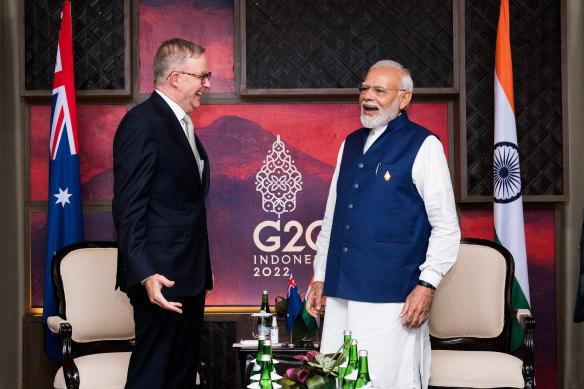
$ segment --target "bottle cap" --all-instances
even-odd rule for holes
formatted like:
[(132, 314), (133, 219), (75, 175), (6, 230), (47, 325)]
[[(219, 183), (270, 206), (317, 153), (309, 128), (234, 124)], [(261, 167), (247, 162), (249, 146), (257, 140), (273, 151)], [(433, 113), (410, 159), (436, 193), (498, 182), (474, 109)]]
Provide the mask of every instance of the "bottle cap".
[(346, 335), (350, 335), (352, 334), (351, 330), (344, 330), (344, 333), (343, 333), (346, 337)]
[(263, 290), (262, 294), (268, 294), (268, 291), (267, 290)]
[(357, 339), (352, 338), (350, 344), (353, 345), (357, 345), (358, 343), (357, 344)]
[(272, 359), (271, 355), (267, 354), (262, 354), (261, 361), (271, 361)]
[(264, 342), (264, 346), (270, 346), (272, 345), (271, 340), (265, 340)]
[(360, 358), (361, 357), (367, 357), (368, 355), (368, 351), (366, 350), (360, 350), (358, 354)]
[(258, 336), (258, 340), (264, 340), (266, 339), (266, 335), (264, 334), (259, 334)]

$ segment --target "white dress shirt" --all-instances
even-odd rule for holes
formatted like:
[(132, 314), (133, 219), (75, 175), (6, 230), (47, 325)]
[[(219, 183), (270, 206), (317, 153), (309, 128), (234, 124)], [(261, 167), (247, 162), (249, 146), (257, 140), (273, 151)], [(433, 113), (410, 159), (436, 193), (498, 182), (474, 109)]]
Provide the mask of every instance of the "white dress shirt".
[[(425, 209), (432, 229), (425, 261), (420, 267), (421, 272), (420, 279), (429, 283), (436, 287), (454, 263), (457, 257), (460, 238), (460, 232), (450, 175), (442, 144), (435, 136), (428, 136), (420, 147), (412, 168), (412, 180), (425, 204)], [(345, 142), (340, 148), (328, 196), (322, 227), (316, 242), (317, 250), (313, 265), (314, 271), (314, 281), (324, 281), (325, 277), (327, 258), (337, 194), (336, 188)], [(363, 151), (364, 155), (375, 140), (385, 131), (387, 124), (370, 130)]]
[[(188, 141), (189, 137), (187, 130), (187, 125), (183, 118), (187, 115), (183, 109), (179, 105), (164, 94), (164, 93), (157, 89), (155, 90), (165, 101), (169, 106), (173, 112), (176, 116), (179, 122)], [(204, 168), (205, 161), (197, 157), (197, 161), (198, 163), (200, 160), (199, 173), (201, 176)]]

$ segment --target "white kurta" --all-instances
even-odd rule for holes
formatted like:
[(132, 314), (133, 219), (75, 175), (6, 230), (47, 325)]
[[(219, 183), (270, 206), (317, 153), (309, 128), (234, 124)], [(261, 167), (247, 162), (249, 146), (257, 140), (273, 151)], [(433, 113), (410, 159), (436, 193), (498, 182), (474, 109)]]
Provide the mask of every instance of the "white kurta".
[[(372, 375), (376, 376), (374, 384), (382, 388), (408, 389), (413, 388), (426, 388), (429, 378), (430, 356), (430, 347), (427, 323), (417, 329), (407, 329), (402, 326), (403, 319), (398, 318), (404, 303), (390, 303), (386, 304), (359, 302), (335, 298), (327, 298), (321, 352), (326, 353), (335, 352), (341, 346), (344, 329), (352, 329), (353, 337), (359, 341), (358, 347), (369, 351), (369, 364)], [(420, 267), (421, 272), (420, 279), (437, 287), (456, 259), (460, 238), (460, 232), (450, 176), (442, 145), (436, 137), (430, 135), (420, 147), (412, 168), (412, 180), (424, 202), (429, 222), (432, 228), (425, 262)], [(330, 237), (337, 194), (336, 188), (344, 147), (344, 142), (340, 149), (330, 189), (321, 231), (317, 240), (317, 251), (314, 263), (314, 281), (324, 281)], [(370, 131), (362, 153), (366, 153), (368, 149), (385, 130), (385, 125)]]

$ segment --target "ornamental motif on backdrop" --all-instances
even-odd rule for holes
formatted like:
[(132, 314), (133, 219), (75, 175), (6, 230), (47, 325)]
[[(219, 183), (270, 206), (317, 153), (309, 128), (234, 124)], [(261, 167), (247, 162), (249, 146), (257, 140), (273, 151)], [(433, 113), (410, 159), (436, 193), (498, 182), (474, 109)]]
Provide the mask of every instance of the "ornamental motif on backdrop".
[(280, 135), (278, 135), (276, 140), (272, 145), (272, 149), (265, 158), (264, 165), (256, 175), (256, 190), (262, 193), (262, 207), (265, 212), (272, 212), (277, 214), (279, 219), (282, 213), (295, 211), (296, 205), (296, 193), (302, 190), (302, 175), (296, 168), (292, 159), (289, 153), (285, 148), (285, 144), (280, 139)]

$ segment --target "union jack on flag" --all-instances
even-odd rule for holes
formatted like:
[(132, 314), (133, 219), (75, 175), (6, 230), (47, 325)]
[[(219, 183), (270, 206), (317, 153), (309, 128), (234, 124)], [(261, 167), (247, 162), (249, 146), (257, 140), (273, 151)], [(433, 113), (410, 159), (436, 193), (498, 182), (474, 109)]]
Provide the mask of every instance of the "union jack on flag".
[(291, 273), (288, 281), (287, 302), (286, 327), (289, 332), (292, 328), (294, 322), (299, 314), (302, 312), (303, 306), (294, 278)]
[[(83, 226), (79, 158), (73, 66), (71, 13), (69, 1), (64, 1), (61, 17), (61, 26), (57, 51), (52, 98), (50, 140), (48, 214), (43, 313), (43, 323), (46, 324), (47, 318), (56, 315), (56, 304), (51, 275), (51, 262), (56, 251), (65, 246), (85, 240)], [(52, 359), (61, 360), (59, 338), (45, 326), (45, 351)]]

